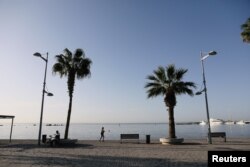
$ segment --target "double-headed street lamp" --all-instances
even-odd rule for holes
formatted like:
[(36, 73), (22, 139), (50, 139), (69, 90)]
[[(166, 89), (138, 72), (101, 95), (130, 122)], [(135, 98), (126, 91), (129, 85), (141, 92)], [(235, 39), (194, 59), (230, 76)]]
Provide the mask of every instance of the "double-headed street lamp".
[(53, 96), (53, 94), (49, 92), (48, 93), (45, 89), (46, 85), (46, 75), (47, 71), (48, 57), (48, 53), (46, 53), (46, 58), (45, 58), (39, 53), (37, 52), (32, 55), (39, 57), (44, 60), (46, 64), (45, 67), (44, 81), (43, 83), (42, 98), (41, 110), (40, 121), (39, 130), (38, 141), (38, 145), (40, 145), (41, 137), (42, 124), (43, 114), (44, 99), (44, 95), (46, 92), (47, 96)]
[(210, 56), (213, 56), (217, 54), (217, 52), (215, 51), (210, 51), (210, 52), (205, 54), (201, 52), (200, 54), (201, 58), (202, 71), (203, 79), (204, 88), (203, 90), (196, 93), (196, 95), (200, 95), (203, 92), (205, 92), (205, 96), (206, 108), (207, 119), (208, 125), (208, 140), (209, 144), (212, 144), (211, 133), (210, 121), (209, 110), (208, 104), (207, 93), (206, 82), (205, 75), (204, 64), (204, 60)]

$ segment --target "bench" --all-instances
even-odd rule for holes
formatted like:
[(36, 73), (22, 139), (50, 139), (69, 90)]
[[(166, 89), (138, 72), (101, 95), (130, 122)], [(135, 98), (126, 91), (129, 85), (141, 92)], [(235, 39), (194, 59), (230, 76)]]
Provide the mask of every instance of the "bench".
[[(226, 142), (226, 133), (224, 132), (211, 132), (211, 138), (214, 137), (219, 137), (224, 138), (224, 142)], [(208, 136), (209, 138), (209, 133)]]
[(134, 139), (132, 140), (137, 139), (138, 139), (138, 144), (139, 142), (139, 134), (121, 134), (120, 136), (121, 142), (122, 144), (122, 140), (125, 139)]

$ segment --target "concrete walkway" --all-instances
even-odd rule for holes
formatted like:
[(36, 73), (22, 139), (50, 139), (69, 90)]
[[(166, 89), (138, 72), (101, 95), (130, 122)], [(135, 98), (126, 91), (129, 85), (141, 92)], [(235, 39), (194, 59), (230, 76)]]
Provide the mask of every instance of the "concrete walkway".
[(230, 151), (241, 150), (245, 150), (250, 151), (250, 139), (229, 139), (225, 144), (222, 139), (214, 139), (212, 145), (207, 144), (206, 140), (186, 140), (182, 145), (161, 145), (158, 141), (154, 141), (150, 144), (145, 144), (143, 140), (140, 144), (131, 142), (122, 144), (118, 141), (108, 141), (104, 142), (94, 141), (78, 141), (77, 145), (73, 146), (52, 148), (48, 146), (38, 146), (37, 141), (31, 140), (14, 140), (11, 144), (7, 144), (7, 141), (0, 140), (0, 167), (26, 167), (30, 166), (35, 167), (41, 166), (50, 167), (82, 167), (80, 166), (89, 167), (164, 167), (207, 167), (207, 153), (210, 149), (211, 151), (220, 150)]

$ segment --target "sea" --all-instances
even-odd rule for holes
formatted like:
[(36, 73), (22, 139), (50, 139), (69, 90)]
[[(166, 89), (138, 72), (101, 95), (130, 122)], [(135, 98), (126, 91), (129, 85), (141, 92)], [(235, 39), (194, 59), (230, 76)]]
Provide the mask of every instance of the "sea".
[[(130, 134), (135, 133), (140, 135), (140, 139), (143, 140), (147, 137), (145, 136), (149, 134), (152, 140), (157, 140), (162, 137), (168, 137), (168, 124), (166, 123), (109, 123), (102, 124), (100, 123), (81, 123), (77, 124), (75, 123), (71, 123), (69, 131), (69, 138), (81, 140), (99, 140), (100, 136), (101, 128), (104, 127), (105, 129), (105, 140), (119, 140), (122, 133), (126, 133)], [(176, 136), (180, 138), (189, 139), (206, 139), (208, 131), (207, 125), (191, 124), (182, 124), (175, 126), (176, 130)], [(250, 138), (250, 124), (241, 125), (235, 124), (229, 125), (224, 124), (220, 125), (211, 126), (211, 132), (226, 132), (227, 138)], [(39, 131), (39, 124), (15, 123), (13, 127), (12, 139), (37, 139)], [(64, 124), (43, 124), (42, 129), (42, 135), (54, 135), (57, 129), (59, 131), (62, 137), (64, 136), (65, 126)], [(11, 124), (0, 124), (0, 139), (9, 139), (10, 136)]]

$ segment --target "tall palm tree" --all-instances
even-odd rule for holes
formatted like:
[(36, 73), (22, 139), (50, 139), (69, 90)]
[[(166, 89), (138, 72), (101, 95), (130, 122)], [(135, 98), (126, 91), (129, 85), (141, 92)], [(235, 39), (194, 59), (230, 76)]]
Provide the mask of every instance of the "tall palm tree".
[(241, 34), (242, 39), (243, 37), (243, 42), (250, 43), (250, 18), (248, 18), (248, 20), (244, 23), (246, 24), (242, 24), (241, 27), (241, 28), (243, 31)]
[(185, 94), (187, 94), (193, 96), (193, 90), (190, 88), (196, 88), (195, 84), (192, 82), (186, 82), (182, 81), (184, 74), (189, 70), (180, 68), (181, 69), (176, 69), (174, 65), (170, 65), (165, 68), (161, 66), (156, 70), (154, 70), (153, 75), (146, 76), (149, 81), (150, 82), (146, 83), (145, 87), (147, 91), (148, 98), (155, 97), (159, 95), (163, 95), (165, 104), (168, 108), (169, 118), (169, 138), (176, 138), (175, 129), (174, 112), (174, 108), (177, 102), (176, 99), (176, 95)]
[(90, 69), (92, 62), (90, 59), (85, 57), (85, 52), (81, 49), (76, 49), (74, 56), (66, 47), (63, 54), (57, 55), (55, 57), (57, 61), (53, 66), (53, 70), (52, 68), (54, 74), (59, 74), (61, 78), (65, 76), (66, 78), (67, 76), (67, 82), (69, 97), (69, 104), (68, 113), (65, 131), (65, 135), (64, 138), (66, 139), (68, 138), (68, 134), (70, 122), (71, 113), (72, 105), (73, 94), (75, 83), (75, 79), (82, 79), (88, 76), (91, 74)]

